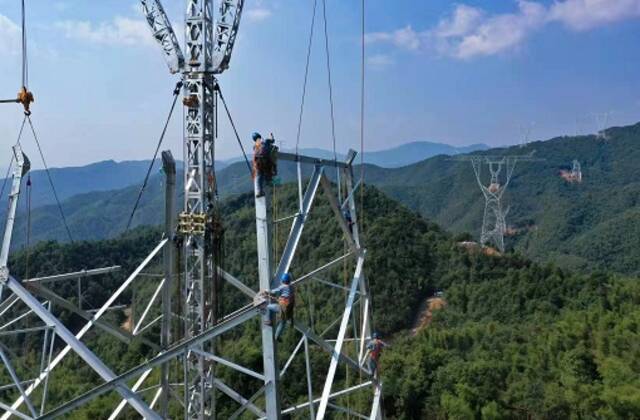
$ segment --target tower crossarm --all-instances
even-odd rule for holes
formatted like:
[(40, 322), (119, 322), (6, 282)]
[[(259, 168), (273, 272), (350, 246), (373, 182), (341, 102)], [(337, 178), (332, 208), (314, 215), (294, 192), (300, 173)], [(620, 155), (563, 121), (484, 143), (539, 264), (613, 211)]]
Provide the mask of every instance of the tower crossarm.
[(163, 50), (167, 64), (171, 73), (174, 74), (183, 71), (185, 59), (180, 47), (175, 33), (160, 1), (161, 0), (141, 0), (143, 11), (154, 38), (159, 44)]

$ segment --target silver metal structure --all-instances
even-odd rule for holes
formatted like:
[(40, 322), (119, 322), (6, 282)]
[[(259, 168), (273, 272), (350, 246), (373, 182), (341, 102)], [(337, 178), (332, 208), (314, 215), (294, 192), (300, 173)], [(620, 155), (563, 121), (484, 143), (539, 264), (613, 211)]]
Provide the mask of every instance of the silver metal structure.
[[(218, 209), (214, 162), (217, 131), (217, 75), (228, 68), (241, 17), (244, 0), (220, 0), (214, 23), (213, 0), (186, 0), (185, 51), (184, 55), (162, 5), (158, 0), (141, 0), (145, 17), (164, 54), (171, 73), (180, 73), (184, 95), (184, 199), (182, 212), (175, 218), (175, 164), (170, 153), (162, 152), (165, 183), (165, 236), (99, 309), (90, 312), (54, 290), (59, 283), (83, 278), (87, 282), (98, 276), (115, 272), (120, 267), (108, 267), (18, 281), (10, 273), (7, 264), (21, 179), (29, 167), (18, 146), (14, 151), (19, 166), (15, 173), (0, 262), (0, 287), (11, 291), (4, 297), (0, 292), (0, 316), (14, 317), (0, 328), (0, 333), (44, 333), (41, 362), (34, 377), (18, 378), (5, 352), (0, 356), (11, 373), (11, 386), (20, 391), (14, 401), (0, 401), (0, 420), (12, 417), (49, 419), (72, 414), (75, 409), (108, 392), (117, 391), (123, 400), (113, 407), (110, 419), (118, 418), (129, 405), (144, 418), (168, 418), (178, 411), (187, 419), (210, 419), (218, 417), (217, 403), (222, 395), (239, 406), (231, 418), (252, 415), (258, 418), (279, 419), (285, 414), (307, 409), (311, 418), (322, 419), (335, 412), (361, 418), (382, 419), (381, 400), (382, 386), (366, 367), (365, 350), (372, 331), (372, 304), (364, 269), (366, 251), (359, 235), (355, 192), (361, 183), (354, 184), (352, 165), (356, 154), (351, 150), (345, 163), (280, 152), (279, 159), (314, 166), (306, 190), (299, 170), (300, 198), (296, 215), (277, 222), (291, 221), (290, 233), (280, 256), (273, 253), (272, 189), (267, 186), (264, 196), (255, 199), (257, 240), (258, 291), (223, 269), (216, 255)], [(340, 256), (298, 276), (294, 283), (297, 287), (313, 283), (345, 295), (344, 306), (336, 309), (336, 318), (323, 332), (297, 319), (292, 334), (301, 334), (297, 346), (289, 354), (277, 344), (267, 308), (270, 293), (278, 285), (281, 274), (297, 270), (294, 258), (321, 188), (343, 237), (346, 251)], [(122, 374), (114, 372), (82, 342), (95, 328), (127, 344), (139, 339), (156, 352), (156, 356)], [(94, 369), (104, 382), (67, 402), (48, 400), (49, 378), (72, 351)], [(262, 346), (262, 370), (244, 366), (217, 349), (225, 333), (240, 327), (245, 335), (254, 331), (257, 317)], [(118, 306), (118, 300), (141, 280), (155, 282), (138, 319), (131, 313), (130, 328), (110, 324), (103, 316)], [(282, 383), (296, 358), (304, 358), (306, 393), (286, 396)], [(240, 292), (247, 304), (227, 314), (219, 313), (219, 282), (224, 282)], [(256, 392), (244, 396), (216, 374), (219, 369), (230, 369), (256, 382)], [(370, 412), (363, 414), (340, 404), (341, 398), (367, 389), (369, 393)], [(54, 309), (64, 309), (86, 320), (85, 325), (73, 335), (54, 314)], [(340, 286), (330, 276), (333, 268), (351, 261), (355, 268), (347, 284)], [(327, 168), (336, 168), (345, 184), (344, 195), (336, 192), (326, 175)], [(353, 381), (345, 384), (338, 374), (340, 366), (355, 372)], [(20, 321), (36, 316), (43, 325), (20, 329)], [(313, 384), (313, 369), (327, 369), (322, 383)], [(326, 364), (314, 367), (318, 354), (326, 354)], [(288, 405), (284, 401), (297, 401), (304, 397), (307, 403)], [(151, 332), (154, 325), (160, 325), (160, 334)], [(351, 218), (348, 224), (343, 213), (348, 210)], [(157, 268), (150, 276), (144, 270)], [(181, 371), (169, 368), (181, 364)]]
[[(504, 237), (507, 230), (506, 218), (509, 209), (503, 209), (503, 196), (511, 180), (517, 161), (538, 161), (532, 155), (514, 156), (469, 155), (454, 158), (454, 160), (469, 161), (472, 166), (476, 180), (483, 194), (485, 202), (480, 240), (481, 246), (492, 245), (499, 251), (505, 253)], [(490, 178), (489, 183), (485, 184), (482, 177), (482, 166), (488, 167)]]
[[(157, 356), (121, 375), (114, 374), (82, 344), (81, 340), (94, 326), (124, 342), (140, 339), (150, 314), (149, 308), (163, 295), (162, 316), (176, 317), (166, 306), (166, 287), (172, 268), (164, 264), (165, 277), (157, 279), (157, 286), (132, 333), (111, 325), (100, 319), (161, 252), (173, 249), (171, 238), (165, 238), (93, 316), (45, 287), (47, 282), (53, 286), (77, 276), (115, 271), (115, 267), (83, 271), (63, 276), (52, 276), (24, 282), (24, 287), (10, 276), (4, 281), (14, 293), (0, 304), (5, 311), (17, 302), (24, 302), (37, 313), (68, 346), (56, 355), (50, 353), (38, 377), (27, 382), (18, 399), (11, 405), (2, 403), (6, 411), (5, 418), (12, 415), (29, 419), (31, 415), (18, 410), (23, 405), (35, 407), (39, 401), (29, 400), (35, 389), (47, 383), (50, 373), (72, 349), (100, 371), (105, 383), (67, 402), (47, 412), (43, 407), (38, 415), (45, 419), (66, 415), (108, 391), (116, 390), (124, 395), (110, 418), (116, 419), (129, 403), (146, 418), (166, 418), (170, 403), (186, 398), (178, 392), (181, 376), (170, 378), (165, 372), (172, 361), (185, 359), (190, 352), (251, 378), (263, 384), (252, 397), (242, 395), (212, 373), (207, 377), (214, 388), (239, 404), (237, 415), (251, 414), (259, 418), (277, 419), (283, 415), (307, 409), (311, 417), (319, 419), (327, 417), (329, 412), (348, 413), (354, 417), (378, 419), (382, 417), (380, 404), (381, 384), (372, 381), (363, 356), (366, 343), (371, 334), (371, 304), (368, 286), (363, 270), (366, 252), (361, 243), (357, 225), (348, 226), (340, 209), (347, 205), (356, 221), (355, 192), (350, 163), (331, 164), (342, 171), (342, 179), (346, 181), (345, 202), (341, 205), (335, 190), (325, 175), (325, 166), (317, 164), (303, 194), (302, 212), (292, 219), (289, 237), (277, 265), (272, 263), (270, 228), (274, 222), (270, 210), (271, 190), (266, 187), (266, 195), (256, 199), (260, 289), (266, 291), (275, 288), (278, 273), (296, 269), (292, 263), (309, 217), (322, 189), (347, 243), (347, 253), (299, 276), (293, 284), (297, 287), (310, 282), (331, 287), (337, 293), (343, 293), (344, 288), (320, 277), (350, 259), (356, 265), (349, 285), (346, 303), (338, 318), (323, 332), (316, 332), (312, 326), (296, 320), (295, 329), (302, 337), (291, 354), (278, 354), (272, 326), (264, 323), (267, 317), (265, 294), (254, 291), (240, 280), (221, 269), (217, 268), (223, 279), (245, 296), (249, 304), (223, 317), (200, 333), (177, 341), (169, 336), (170, 328), (162, 328), (158, 344), (147, 343), (160, 351)], [(241, 327), (257, 317), (263, 319), (259, 322), (263, 345), (263, 371), (257, 371), (206, 350), (214, 340), (230, 330)], [(296, 357), (304, 357), (307, 384), (306, 403), (284, 407), (280, 384)], [(59, 307), (72, 311), (89, 322), (73, 337), (63, 325), (32, 296), (29, 290)], [(354, 392), (362, 392), (370, 389), (371, 411), (365, 415), (339, 404), (338, 400)], [(312, 384), (313, 365), (310, 355), (314, 348), (326, 354), (329, 360), (323, 384)], [(173, 190), (170, 154), (164, 153), (167, 211), (171, 210)], [(335, 382), (338, 366), (349, 367), (360, 380), (346, 387)], [(145, 397), (140, 393), (143, 388), (149, 389), (149, 378), (155, 368), (161, 373), (158, 391)], [(283, 154), (282, 159), (316, 160), (308, 157), (294, 157)], [(189, 405), (184, 406), (184, 418), (190, 418)], [(215, 413), (209, 410), (204, 416), (211, 419)], [(135, 385), (127, 389), (126, 384), (135, 379)], [(332, 329), (336, 335), (326, 336)], [(212, 396), (213, 388), (206, 391)], [(172, 225), (167, 219), (167, 229)], [(255, 402), (258, 397), (263, 403)], [(152, 411), (158, 405), (158, 412)], [(295, 399), (301, 396), (288, 396)]]
[(572, 167), (571, 175), (571, 179), (578, 183), (582, 182), (582, 176), (581, 165), (579, 161), (577, 160), (573, 160)]

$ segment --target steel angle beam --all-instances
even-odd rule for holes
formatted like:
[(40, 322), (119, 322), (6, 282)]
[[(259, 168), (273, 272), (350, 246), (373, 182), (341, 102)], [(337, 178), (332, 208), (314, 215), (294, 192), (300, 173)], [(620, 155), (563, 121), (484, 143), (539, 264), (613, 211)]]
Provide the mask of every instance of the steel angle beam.
[(44, 282), (52, 282), (65, 280), (72, 279), (82, 278), (117, 272), (122, 268), (119, 266), (113, 266), (109, 267), (87, 270), (82, 270), (77, 272), (65, 273), (56, 275), (41, 277), (34, 278), (23, 280), (23, 283)]
[[(88, 321), (93, 320), (93, 315), (79, 308), (72, 303), (56, 294), (44, 286), (36, 284), (27, 284), (26, 286), (27, 290), (52, 302), (56, 305), (70, 311)], [(96, 327), (108, 333), (129, 345), (134, 340), (139, 339), (147, 345), (156, 350), (159, 350), (159, 346), (151, 341), (143, 338), (144, 337), (137, 337), (122, 329), (111, 325), (99, 319), (94, 322)]]
[[(106, 381), (110, 381), (116, 378), (116, 375), (92, 352), (76, 337), (34, 297), (16, 280), (11, 276), (5, 285), (11, 290), (28, 306), (33, 310), (36, 315), (40, 318), (48, 325), (55, 327), (55, 333), (69, 345), (78, 356), (84, 360), (98, 375)], [(120, 382), (116, 388), (117, 392), (130, 403), (137, 412), (146, 418), (160, 420), (160, 416), (151, 410), (148, 405), (125, 385)]]
[(341, 353), (350, 319), (357, 290), (363, 270), (364, 260), (364, 256), (358, 257), (358, 260), (353, 279), (351, 283), (351, 288), (347, 300), (335, 346), (335, 352), (332, 357), (326, 378), (321, 400), (316, 417), (319, 420), (323, 419), (326, 413), (328, 403), (334, 379), (340, 358), (335, 355)]
[(289, 271), (295, 252), (303, 231), (305, 223), (307, 219), (318, 189), (323, 172), (322, 167), (315, 167), (308, 187), (304, 195), (302, 205), (302, 212), (298, 214), (294, 221), (279, 264), (274, 277), (275, 279), (279, 279), (282, 274)]
[(310, 329), (296, 321), (294, 325), (296, 329), (331, 355), (333, 360), (337, 359), (340, 361), (349, 365), (353, 368), (369, 376), (371, 375), (371, 372), (359, 363), (343, 353), (339, 353), (330, 343), (316, 334)]
[(115, 388), (120, 384), (139, 376), (149, 369), (162, 364), (184, 354), (188, 350), (222, 334), (234, 328), (251, 319), (259, 313), (262, 309), (263, 303), (256, 305), (251, 305), (240, 310), (224, 320), (208, 329), (199, 335), (173, 346), (166, 351), (119, 376), (103, 384), (98, 386), (84, 394), (45, 414), (41, 419), (52, 419), (67, 413), (72, 410)]
[[(157, 254), (167, 242), (167, 239), (163, 239), (152, 251), (134, 271), (121, 285), (116, 291), (103, 305), (93, 317), (92, 320), (87, 322), (81, 330), (74, 336), (79, 340), (90, 330), (95, 323), (113, 304), (149, 263)], [(45, 380), (53, 369), (61, 362), (71, 349), (71, 346), (67, 345), (50, 363), (47, 367), (26, 390), (26, 394), (29, 395)], [(12, 404), (12, 408), (17, 409), (25, 401), (21, 396)], [(0, 418), (0, 420), (8, 420), (11, 414), (5, 413)]]
[(293, 153), (278, 152), (278, 160), (284, 160), (293, 162), (297, 162), (319, 166), (331, 167), (346, 168), (350, 167), (350, 163), (341, 162), (328, 159), (324, 159), (302, 155), (297, 155)]

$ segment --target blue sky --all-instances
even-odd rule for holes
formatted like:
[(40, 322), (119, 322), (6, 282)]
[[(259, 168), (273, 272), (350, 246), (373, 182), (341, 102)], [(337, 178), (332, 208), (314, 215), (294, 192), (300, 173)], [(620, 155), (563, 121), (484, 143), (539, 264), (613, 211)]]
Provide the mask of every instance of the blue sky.
[[(411, 141), (427, 140), (459, 145), (482, 142), (495, 146), (520, 142), (528, 130), (532, 139), (597, 130), (594, 114), (610, 112), (609, 125), (630, 124), (640, 119), (640, 0), (475, 1), (413, 0), (367, 0), (366, 48), (367, 76), (366, 147), (373, 151)], [(176, 77), (169, 75), (158, 48), (151, 39), (134, 0), (29, 0), (28, 4), (30, 87), (36, 97), (33, 118), (51, 166), (79, 165), (105, 159), (125, 160), (150, 158), (169, 106)], [(313, 0), (248, 0), (230, 69), (219, 79), (246, 145), (251, 131), (273, 132), (288, 148), (294, 147)], [(359, 123), (360, 1), (327, 0), (328, 18), (335, 100), (338, 149), (342, 151), (359, 145)], [(300, 147), (331, 147), (331, 137), (320, 0)], [(0, 0), (0, 97), (13, 97), (20, 86), (19, 24), (19, 0)], [(7, 164), (10, 146), (15, 141), (22, 116), (17, 106), (0, 106), (0, 167)], [(216, 149), (220, 159), (238, 155), (238, 147), (221, 113), (221, 140)], [(181, 156), (181, 112), (176, 113), (166, 141), (176, 156)], [(178, 32), (182, 26), (183, 0), (163, 1)], [(29, 155), (37, 156), (29, 135), (24, 143)]]

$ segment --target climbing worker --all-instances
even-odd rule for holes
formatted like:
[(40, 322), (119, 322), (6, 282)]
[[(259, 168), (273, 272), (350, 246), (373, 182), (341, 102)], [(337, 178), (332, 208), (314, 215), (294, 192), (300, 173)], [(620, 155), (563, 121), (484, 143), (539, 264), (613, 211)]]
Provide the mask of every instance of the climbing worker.
[(264, 196), (264, 191), (265, 183), (271, 182), (273, 176), (276, 172), (274, 156), (276, 154), (273, 136), (267, 139), (263, 139), (260, 133), (254, 132), (252, 136), (254, 143), (253, 174), (254, 178), (254, 185), (256, 197), (260, 197)]
[(354, 223), (350, 213), (349, 209), (345, 209), (343, 212), (343, 215), (346, 222), (348, 226), (350, 233), (353, 234), (353, 227)]
[(260, 197), (264, 196), (264, 164), (262, 156), (262, 152), (263, 142), (261, 134), (257, 132), (253, 132), (252, 137), (254, 144), (253, 171), (255, 193), (256, 197)]
[(382, 341), (380, 335), (376, 332), (372, 333), (372, 338), (367, 345), (367, 352), (362, 360), (366, 360), (367, 356), (369, 357), (369, 368), (375, 380), (379, 379), (378, 378), (378, 366), (379, 358), (383, 348), (389, 346), (384, 342)]
[(269, 304), (267, 308), (271, 313), (280, 313), (280, 319), (276, 328), (275, 337), (277, 341), (286, 327), (286, 322), (288, 321), (293, 325), (294, 318), (295, 296), (295, 291), (293, 285), (291, 285), (292, 277), (289, 273), (284, 273), (281, 277), (281, 285), (269, 294), (278, 298), (278, 303)]

